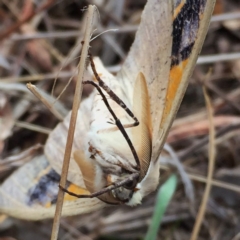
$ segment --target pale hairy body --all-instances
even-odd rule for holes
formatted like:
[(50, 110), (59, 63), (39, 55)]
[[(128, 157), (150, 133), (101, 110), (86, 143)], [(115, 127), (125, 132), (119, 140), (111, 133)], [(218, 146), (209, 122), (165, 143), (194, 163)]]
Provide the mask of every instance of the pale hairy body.
[[(148, 172), (151, 156), (151, 144), (147, 144), (151, 139), (151, 122), (141, 121), (139, 126), (128, 126), (133, 123), (133, 119), (127, 114), (124, 108), (117, 103), (106, 94), (107, 99), (110, 106), (122, 124), (137, 153), (140, 162), (140, 166), (134, 157), (132, 150), (122, 133), (115, 124), (113, 117), (106, 106), (100, 94), (95, 90), (92, 97), (93, 99), (91, 109), (90, 127), (87, 136), (84, 140), (84, 151), (77, 151), (75, 158), (82, 172), (87, 187), (90, 192), (96, 192), (105, 187), (127, 178), (131, 173), (139, 173), (139, 177), (132, 185), (129, 189), (122, 187), (115, 191), (108, 193), (111, 197), (105, 199), (101, 199), (111, 203), (117, 203), (124, 202), (130, 205), (135, 205), (141, 203), (142, 198), (157, 187), (159, 175), (159, 162), (151, 163), (151, 164)], [(124, 99), (124, 103), (133, 113), (139, 119), (144, 118), (150, 120), (150, 108), (148, 98), (148, 94), (146, 86), (146, 81), (142, 73), (136, 82), (140, 87), (133, 86), (132, 89), (131, 97), (127, 96), (119, 82), (115, 80), (113, 76), (107, 75), (102, 79), (120, 99)], [(91, 168), (96, 176), (87, 176), (86, 169)], [(118, 191), (123, 192), (124, 197), (118, 197)], [(112, 196), (117, 199), (117, 202), (111, 200)], [(145, 172), (141, 176), (141, 167)], [(139, 91), (138, 95), (133, 91)], [(146, 137), (150, 139), (145, 140)], [(147, 113), (149, 116), (145, 116)]]

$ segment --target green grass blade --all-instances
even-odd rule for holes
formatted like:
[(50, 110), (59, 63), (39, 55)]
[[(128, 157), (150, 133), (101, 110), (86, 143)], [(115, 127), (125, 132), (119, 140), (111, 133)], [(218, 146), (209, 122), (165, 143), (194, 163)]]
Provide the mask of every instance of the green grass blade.
[(173, 173), (168, 179), (160, 188), (158, 191), (156, 205), (155, 205), (151, 223), (149, 227), (146, 235), (144, 239), (145, 240), (155, 240), (158, 232), (161, 221), (168, 205), (176, 189), (177, 183), (177, 176)]

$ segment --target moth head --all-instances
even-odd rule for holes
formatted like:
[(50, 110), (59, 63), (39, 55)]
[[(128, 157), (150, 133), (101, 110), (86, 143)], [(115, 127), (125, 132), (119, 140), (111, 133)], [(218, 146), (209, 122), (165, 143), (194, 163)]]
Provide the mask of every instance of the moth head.
[(124, 188), (125, 187), (119, 187), (119, 188), (112, 190), (112, 193), (115, 198), (121, 202), (125, 202), (123, 203), (130, 201), (131, 197), (132, 199), (133, 194), (133, 190)]
[(136, 177), (132, 179), (130, 179), (128, 175), (124, 175), (120, 177), (118, 176), (111, 176), (111, 182), (116, 182), (116, 183), (121, 181), (126, 180), (126, 183), (111, 191), (113, 196), (118, 200), (123, 203), (125, 203), (127, 204), (132, 198), (135, 192), (139, 190), (136, 187), (138, 183), (138, 177)]

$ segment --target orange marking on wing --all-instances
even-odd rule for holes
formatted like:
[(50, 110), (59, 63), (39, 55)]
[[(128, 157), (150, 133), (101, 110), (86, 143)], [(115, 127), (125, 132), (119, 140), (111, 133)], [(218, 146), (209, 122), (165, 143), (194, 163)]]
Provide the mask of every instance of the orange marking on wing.
[(170, 72), (168, 88), (166, 98), (165, 106), (162, 118), (160, 125), (160, 128), (162, 128), (164, 124), (166, 119), (170, 112), (172, 108), (172, 104), (174, 100), (178, 90), (180, 84), (182, 79), (183, 72), (188, 62), (188, 59), (186, 59), (186, 60), (180, 63), (180, 64), (173, 67)]
[(112, 183), (111, 175), (109, 173), (106, 178), (107, 182), (107, 184), (111, 185)]
[[(90, 194), (90, 192), (89, 191), (74, 184), (70, 184), (70, 185), (67, 189), (68, 191), (73, 192), (77, 194), (82, 194), (87, 195), (85, 194)], [(76, 200), (76, 197), (70, 195), (66, 193), (64, 197), (64, 201), (72, 201)]]
[(49, 202), (45, 204), (45, 208), (49, 208), (53, 205), (51, 204), (53, 203)]
[(174, 9), (173, 20), (175, 19), (181, 10), (184, 5), (185, 5), (186, 1), (187, 0), (182, 0), (181, 3), (177, 6), (178, 7)]

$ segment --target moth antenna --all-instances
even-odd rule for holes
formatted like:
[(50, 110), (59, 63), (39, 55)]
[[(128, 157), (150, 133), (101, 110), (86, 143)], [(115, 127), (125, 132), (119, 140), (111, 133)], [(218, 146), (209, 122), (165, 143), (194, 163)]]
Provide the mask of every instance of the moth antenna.
[(132, 129), (133, 143), (136, 148), (140, 162), (140, 182), (144, 178), (147, 173), (150, 164), (152, 152), (152, 122), (150, 109), (150, 105), (148, 91), (146, 80), (144, 75), (141, 71), (137, 77), (134, 87), (133, 96), (133, 109), (137, 117), (141, 123), (138, 127)]

